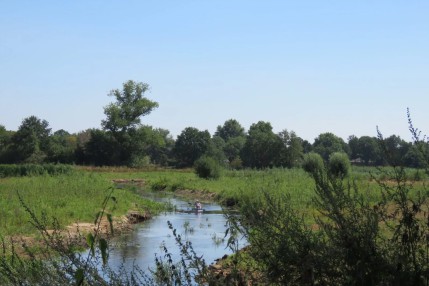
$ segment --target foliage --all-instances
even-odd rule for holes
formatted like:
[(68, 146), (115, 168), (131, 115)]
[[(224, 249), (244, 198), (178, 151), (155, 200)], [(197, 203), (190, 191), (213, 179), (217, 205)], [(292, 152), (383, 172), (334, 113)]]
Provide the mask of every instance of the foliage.
[(384, 138), (379, 130), (378, 132), (379, 144), (382, 151), (384, 155), (383, 160), (384, 163), (391, 166), (405, 166), (404, 159), (410, 147), (410, 144), (401, 139), (399, 136), (393, 135), (389, 136), (388, 138)]
[(51, 130), (49, 127), (49, 123), (45, 120), (40, 119), (35, 116), (31, 116), (24, 119), (19, 127), (17, 132), (12, 135), (10, 149), (11, 154), (10, 159), (12, 161), (7, 163), (19, 163), (23, 162), (32, 163), (41, 163), (45, 160), (49, 137)]
[(239, 137), (243, 137), (245, 136), (244, 129), (237, 120), (233, 119), (228, 119), (230, 120), (225, 121), (223, 125), (223, 126), (218, 125), (215, 135), (221, 137), (227, 143), (230, 139)]
[(307, 153), (309, 154), (304, 155), (303, 162), (302, 166), (305, 171), (311, 174), (320, 172), (323, 170), (324, 166), (323, 160), (321, 156), (317, 153), (313, 152)]
[(244, 166), (254, 168), (263, 168), (272, 167), (276, 165), (276, 160), (280, 151), (282, 148), (282, 144), (281, 140), (277, 135), (273, 133), (271, 124), (267, 122), (259, 121), (258, 123), (252, 124), (248, 132), (246, 139), (246, 141), (240, 154)]
[(83, 152), (85, 163), (98, 166), (113, 165), (121, 165), (121, 150), (120, 145), (116, 139), (110, 134), (102, 130), (92, 129), (90, 132), (90, 137), (84, 146)]
[(51, 136), (49, 138), (48, 142), (49, 146), (48, 146), (46, 151), (47, 157), (47, 161), (52, 162), (68, 164), (74, 163), (75, 159), (75, 151), (77, 147), (77, 137), (73, 136), (66, 131), (61, 129), (57, 131)]
[(349, 146), (351, 150), (351, 159), (358, 159), (362, 160), (365, 165), (371, 165), (380, 164), (382, 156), (381, 150), (379, 146), (379, 143), (376, 137), (364, 136), (358, 138), (354, 136), (349, 138)]
[(226, 157), (229, 161), (231, 163), (235, 160), (237, 159), (241, 161), (240, 157), (240, 153), (244, 146), (247, 138), (239, 136), (241, 137), (237, 137), (231, 138), (226, 142), (224, 147), (223, 150)]
[(203, 156), (196, 160), (194, 166), (196, 174), (201, 178), (208, 179), (217, 179), (220, 177), (221, 173), (221, 167), (217, 161), (210, 157), (206, 156)]
[(343, 139), (329, 132), (327, 132), (319, 135), (315, 140), (313, 144), (313, 151), (321, 155), (324, 160), (324, 161), (328, 161), (330, 154), (334, 153), (335, 152), (343, 152), (348, 153), (349, 149), (348, 150), (348, 146), (343, 140)]
[[(417, 184), (411, 181), (405, 169), (400, 166), (381, 169), (378, 177), (371, 177), (377, 182), (379, 195), (374, 201), (368, 198), (371, 194), (366, 187), (360, 186), (349, 177), (346, 181), (340, 172), (332, 172), (329, 165), (325, 168), (321, 165), (322, 159), (318, 158), (315, 168), (309, 168), (315, 184), (315, 195), (313, 204), (317, 210), (315, 214), (315, 223), (307, 218), (308, 213), (294, 206), (287, 195), (279, 196), (267, 191), (256, 200), (248, 200), (240, 205), (243, 216), (236, 225), (251, 241), (251, 251), (269, 284), (283, 285), (426, 285), (429, 280), (429, 249), (427, 239), (429, 234), (428, 211), (429, 190), (425, 184)], [(347, 156), (334, 154), (339, 160), (343, 164)], [(418, 133), (410, 122), (410, 129), (414, 135)], [(419, 137), (415, 136), (415, 143), (421, 142)], [(429, 173), (428, 164), (424, 172)]]
[(209, 149), (211, 141), (211, 137), (209, 132), (207, 130), (203, 131), (199, 131), (198, 129), (191, 127), (186, 127), (177, 138), (173, 151), (177, 161), (178, 166), (183, 167), (191, 167), (197, 159), (205, 153)]
[(0, 163), (4, 163), (13, 161), (8, 157), (12, 154), (8, 150), (11, 143), (11, 138), (13, 134), (13, 132), (9, 131), (8, 132), (4, 126), (0, 124)]
[(320, 234), (314, 232), (304, 224), (303, 220), (292, 204), (289, 196), (284, 194), (278, 196), (265, 190), (258, 201), (246, 196), (240, 206), (241, 220), (234, 225), (248, 238), (250, 245), (250, 256), (257, 261), (259, 266), (256, 270), (261, 273), (264, 273), (260, 279), (267, 285), (303, 285), (310, 284), (312, 273), (314, 250), (320, 248)]
[(158, 103), (151, 101), (144, 96), (145, 92), (147, 92), (149, 88), (148, 84), (140, 82), (136, 82), (129, 80), (123, 84), (123, 90), (116, 89), (111, 91), (108, 95), (116, 98), (116, 102), (112, 103), (105, 107), (104, 112), (107, 117), (102, 123), (103, 128), (112, 132), (115, 134), (125, 132), (135, 127), (140, 124), (140, 117), (143, 116), (148, 115), (153, 109), (158, 107)]
[(227, 165), (228, 160), (224, 152), (225, 145), (226, 145), (224, 140), (221, 137), (217, 136), (213, 136), (209, 143), (209, 145), (206, 151), (203, 156), (205, 156), (213, 158), (218, 164), (223, 166)]
[(0, 166), (0, 178), (5, 177), (33, 176), (46, 175), (44, 174), (53, 175), (67, 174), (73, 171), (73, 167), (69, 165), (53, 164), (22, 164), (18, 165), (14, 164), (5, 164)]
[(283, 147), (279, 155), (279, 165), (290, 168), (299, 166), (301, 162), (303, 154), (303, 144), (302, 146), (303, 140), (299, 137), (298, 137), (294, 131), (290, 131), (290, 132), (285, 129), (278, 134), (283, 144)]
[(350, 170), (350, 161), (346, 153), (340, 152), (335, 152), (330, 155), (328, 163), (328, 168), (329, 174), (336, 177), (343, 178), (347, 176), (349, 174)]

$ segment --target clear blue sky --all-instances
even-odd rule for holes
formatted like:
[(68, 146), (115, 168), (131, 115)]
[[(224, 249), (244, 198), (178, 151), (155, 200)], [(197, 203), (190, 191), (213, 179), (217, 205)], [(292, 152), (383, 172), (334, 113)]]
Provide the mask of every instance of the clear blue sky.
[(234, 117), (247, 129), (259, 120), (272, 122), (275, 133), (288, 128), (311, 142), (322, 132), (331, 132), (345, 139), (351, 134), (375, 136), (377, 124), (385, 135), (397, 134), (407, 141), (411, 138), (407, 130), (406, 107), (410, 108), (416, 126), (429, 134), (429, 1), (253, 1), (247, 0), (185, 1), (34, 1), (2, 0), (0, 4), (0, 123), (10, 130), (16, 130), (24, 118), (33, 115), (48, 121), (53, 130), (64, 129), (71, 132), (100, 127), (101, 120), (105, 118), (102, 108), (114, 99), (107, 96), (110, 90), (122, 87), (122, 83), (130, 79), (147, 83), (152, 87), (147, 97), (159, 103), (159, 108), (141, 121), (145, 124), (167, 129), (176, 137), (187, 126), (208, 130), (213, 134), (217, 126)]

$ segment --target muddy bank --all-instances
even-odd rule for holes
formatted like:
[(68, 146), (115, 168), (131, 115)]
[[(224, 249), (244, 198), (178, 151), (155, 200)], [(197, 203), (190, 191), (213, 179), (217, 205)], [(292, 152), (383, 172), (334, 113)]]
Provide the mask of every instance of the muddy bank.
[[(77, 222), (67, 226), (65, 229), (51, 229), (41, 230), (36, 236), (23, 236), (17, 235), (7, 237), (1, 242), (6, 254), (14, 252), (21, 256), (28, 256), (28, 249), (46, 248), (49, 245), (61, 243), (65, 247), (72, 247), (70, 248), (81, 247), (83, 248), (88, 247), (86, 236), (91, 232), (94, 236), (96, 233), (103, 238), (110, 238), (118, 236), (128, 232), (133, 231), (135, 225), (152, 218), (151, 214), (147, 212), (142, 213), (137, 211), (129, 211), (126, 215), (119, 217), (114, 217), (111, 224), (105, 216), (101, 220), (99, 224), (84, 222)], [(113, 227), (113, 234), (111, 230)]]

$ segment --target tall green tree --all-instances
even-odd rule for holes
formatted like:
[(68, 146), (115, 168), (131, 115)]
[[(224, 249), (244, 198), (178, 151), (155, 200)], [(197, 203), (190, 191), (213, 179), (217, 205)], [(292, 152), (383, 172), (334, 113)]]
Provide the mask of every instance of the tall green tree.
[(171, 151), (174, 145), (174, 141), (168, 130), (157, 128), (153, 128), (152, 126), (142, 125), (133, 132), (132, 133), (132, 146), (130, 146), (134, 151), (132, 155), (130, 165), (136, 167), (142, 167), (150, 163), (164, 166), (168, 164)]
[(118, 141), (113, 137), (111, 133), (103, 130), (97, 129), (91, 129), (90, 132), (89, 138), (84, 145), (83, 152), (84, 162), (87, 164), (99, 166), (119, 165), (122, 163), (121, 152), (123, 146), (119, 146)]
[(77, 146), (77, 139), (75, 135), (72, 135), (68, 132), (62, 129), (60, 129), (51, 135), (48, 141), (49, 146), (47, 152), (47, 159), (49, 162), (70, 164), (76, 162), (75, 153)]
[(152, 110), (158, 107), (158, 103), (150, 100), (144, 96), (149, 89), (149, 85), (145, 83), (129, 80), (123, 84), (122, 90), (117, 89), (110, 91), (109, 96), (115, 97), (116, 101), (108, 105), (104, 108), (104, 112), (107, 118), (102, 121), (102, 127), (109, 134), (103, 139), (114, 139), (116, 148), (111, 156), (111, 162), (115, 162), (119, 165), (134, 165), (137, 161), (140, 165), (146, 154), (144, 148), (145, 145), (137, 141), (141, 139), (140, 133), (136, 130), (141, 126), (141, 117), (150, 114)]
[(302, 159), (303, 153), (303, 144), (302, 146), (303, 141), (294, 131), (290, 131), (286, 130), (281, 131), (278, 135), (282, 142), (283, 146), (280, 154), (279, 155), (279, 164), (286, 167), (290, 168), (295, 167), (299, 165)]
[(380, 164), (382, 156), (380, 148), (378, 141), (376, 137), (364, 136), (363, 136), (358, 139), (358, 146), (357, 153), (358, 157), (362, 159), (364, 161), (365, 165), (369, 165)]
[(238, 121), (234, 119), (228, 119), (222, 126), (218, 126), (214, 137), (218, 136), (218, 137), (222, 138), (225, 143), (223, 146), (224, 155), (229, 162), (232, 162), (233, 160), (237, 160), (241, 161), (240, 157), (240, 153), (243, 147), (246, 140), (245, 135), (244, 129)]
[(0, 124), (0, 164), (5, 163), (10, 163), (9, 153), (8, 150), (10, 146), (11, 142), (11, 138), (14, 132), (6, 130), (5, 126), (4, 126)]
[(277, 162), (277, 158), (281, 151), (283, 144), (280, 138), (274, 133), (273, 133), (271, 124), (269, 122), (259, 121), (258, 123), (252, 124), (250, 128), (246, 137), (246, 141), (244, 146), (241, 152), (241, 157), (244, 166), (248, 167), (257, 168), (265, 168), (275, 166)]
[(233, 162), (232, 161), (240, 158), (240, 153), (244, 146), (246, 141), (246, 137), (242, 136), (236, 136), (238, 137), (229, 138), (229, 139), (225, 144), (224, 149), (223, 147), (224, 153), (229, 162)]
[(342, 138), (339, 137), (330, 132), (326, 132), (319, 135), (315, 140), (313, 144), (313, 151), (321, 155), (324, 160), (328, 161), (330, 155), (335, 152), (340, 152), (349, 153), (349, 150), (347, 145)]
[(211, 142), (211, 138), (210, 134), (207, 130), (201, 131), (196, 128), (192, 127), (186, 127), (177, 138), (173, 151), (175, 157), (177, 161), (177, 165), (180, 167), (191, 167), (197, 159), (207, 152), (210, 146)]
[(11, 141), (12, 145), (11, 150), (12, 161), (16, 163), (26, 162), (35, 163), (40, 163), (45, 160), (49, 144), (49, 137), (51, 133), (51, 128), (49, 128), (49, 124), (46, 120), (42, 120), (33, 115), (23, 120), (16, 133), (12, 136)]
[(429, 142), (420, 141), (412, 144), (408, 150), (404, 157), (404, 162), (406, 166), (416, 168), (422, 168), (426, 167), (426, 162), (429, 162)]
[(224, 126), (217, 126), (217, 129), (214, 135), (217, 136), (221, 137), (227, 143), (229, 139), (237, 137), (244, 137), (245, 135), (244, 129), (237, 120), (233, 119), (229, 119), (222, 125)]
[(119, 132), (125, 132), (131, 128), (134, 128), (141, 123), (140, 117), (147, 115), (154, 109), (158, 107), (158, 103), (147, 99), (144, 95), (149, 89), (149, 85), (145, 83), (129, 80), (123, 84), (123, 90), (116, 89), (111, 91), (108, 95), (116, 98), (116, 102), (110, 104), (104, 108), (104, 112), (107, 118), (101, 122), (104, 129), (112, 132), (115, 134)]
[(359, 139), (358, 137), (354, 135), (350, 135), (348, 138), (348, 144), (350, 152), (350, 159), (358, 159), (359, 157), (359, 149), (358, 151), (359, 145)]
[(412, 144), (405, 141), (396, 135), (392, 135), (384, 139), (379, 132), (379, 142), (382, 150), (385, 154), (385, 163), (394, 166), (405, 166), (405, 157), (411, 145)]

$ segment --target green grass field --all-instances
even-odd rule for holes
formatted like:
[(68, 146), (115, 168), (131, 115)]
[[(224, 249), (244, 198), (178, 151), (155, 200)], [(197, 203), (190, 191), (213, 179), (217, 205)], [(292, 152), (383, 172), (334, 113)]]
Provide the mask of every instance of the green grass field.
[[(25, 204), (39, 217), (44, 213), (48, 219), (55, 217), (59, 222), (61, 226), (65, 226), (74, 222), (93, 222), (97, 213), (101, 210), (103, 200), (110, 192), (113, 183), (100, 174), (95, 172), (77, 171), (64, 175), (52, 176), (48, 175), (27, 177), (16, 177), (0, 179), (0, 235), (9, 235), (22, 234), (26, 235), (35, 233), (35, 230), (29, 222), (30, 218), (19, 200), (18, 192), (20, 194)], [(124, 189), (114, 189), (112, 196), (117, 199), (117, 203), (113, 215), (117, 216), (125, 214), (129, 209), (142, 210), (148, 210), (152, 212), (158, 212), (161, 206), (150, 201), (142, 199), (141, 197), (134, 193)]]
[[(48, 218), (56, 217), (62, 227), (75, 222), (93, 222), (96, 213), (100, 210), (102, 202), (114, 185), (111, 180), (120, 179), (130, 180), (139, 179), (144, 181), (143, 186), (131, 186), (119, 189), (114, 189), (113, 196), (117, 198), (118, 203), (113, 214), (117, 216), (125, 214), (130, 209), (150, 210), (153, 214), (160, 210), (161, 206), (140, 197), (139, 193), (143, 190), (157, 191), (162, 190), (174, 192), (179, 189), (199, 190), (217, 193), (221, 201), (231, 200), (239, 202), (242, 198), (247, 197), (256, 200), (260, 200), (264, 190), (276, 195), (289, 195), (294, 206), (301, 211), (313, 212), (312, 201), (314, 194), (314, 183), (311, 177), (301, 169), (270, 169), (261, 171), (253, 170), (225, 171), (219, 180), (207, 180), (198, 178), (191, 170), (139, 170), (123, 168), (77, 168), (77, 170), (68, 174), (51, 176), (47, 175), (27, 177), (14, 177), (0, 179), (0, 235), (31, 234), (36, 232), (29, 222), (29, 217), (19, 201), (18, 192), (22, 197), (24, 202), (40, 217), (45, 212)], [(379, 198), (379, 187), (375, 181), (370, 180), (370, 172), (377, 176), (381, 173), (375, 168), (354, 167), (351, 177), (371, 202)], [(414, 176), (415, 171), (409, 170), (410, 176)]]

